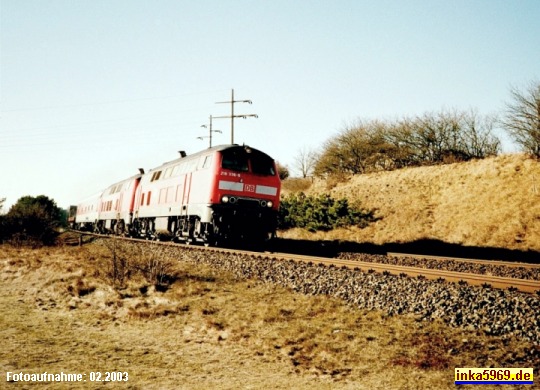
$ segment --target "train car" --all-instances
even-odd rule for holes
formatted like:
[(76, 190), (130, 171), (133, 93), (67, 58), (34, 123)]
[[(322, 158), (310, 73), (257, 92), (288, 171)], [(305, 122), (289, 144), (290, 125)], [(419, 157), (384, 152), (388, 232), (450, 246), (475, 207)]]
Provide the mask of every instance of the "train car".
[(70, 205), (69, 207), (67, 219), (67, 223), (69, 227), (74, 227), (77, 213), (77, 206), (75, 205)]
[(76, 213), (72, 227), (75, 229), (85, 231), (94, 231), (99, 218), (99, 208), (102, 192), (99, 192), (85, 199), (79, 203), (76, 207)]
[(267, 240), (275, 233), (280, 192), (280, 181), (274, 160), (266, 154), (256, 149), (238, 145), (220, 145), (186, 157), (182, 152), (181, 157), (151, 170), (141, 178), (135, 197), (133, 229), (138, 236), (155, 237), (161, 234), (169, 234), (177, 240), (189, 242), (196, 241), (214, 245), (234, 239), (243, 239), (255, 242)]
[(134, 198), (136, 190), (143, 174), (141, 173), (122, 181), (116, 183), (110, 186), (106, 189), (84, 200), (76, 206), (75, 216), (71, 224), (72, 227), (78, 230), (89, 231), (100, 233), (111, 233), (127, 235), (131, 226), (133, 219)]
[(142, 169), (141, 173), (124, 180), (116, 183), (108, 187), (102, 194), (99, 201), (98, 217), (95, 228), (96, 232), (104, 233), (127, 234), (132, 225), (133, 220), (134, 198), (136, 191), (143, 175)]

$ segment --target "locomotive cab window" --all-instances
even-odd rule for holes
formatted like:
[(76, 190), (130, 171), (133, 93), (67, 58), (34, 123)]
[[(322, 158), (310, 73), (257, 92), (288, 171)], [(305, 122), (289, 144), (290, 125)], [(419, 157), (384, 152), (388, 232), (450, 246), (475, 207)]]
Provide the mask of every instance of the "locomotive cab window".
[(162, 171), (157, 171), (153, 173), (151, 180), (151, 182), (158, 180), (159, 180), (159, 179), (161, 175)]
[(253, 151), (250, 155), (251, 168), (253, 173), (261, 175), (274, 176), (275, 172), (273, 160), (268, 156), (262, 153), (257, 152)]
[(249, 168), (248, 167), (248, 157), (246, 153), (243, 149), (230, 149), (222, 151), (222, 161), (221, 165), (223, 169), (227, 169), (236, 171), (247, 172)]
[(203, 169), (209, 168), (211, 164), (212, 156), (210, 155), (206, 156), (205, 155), (204, 160), (202, 166)]
[(170, 177), (172, 173), (173, 169), (173, 167), (168, 167), (165, 171), (164, 175), (163, 176), (164, 179), (166, 179)]

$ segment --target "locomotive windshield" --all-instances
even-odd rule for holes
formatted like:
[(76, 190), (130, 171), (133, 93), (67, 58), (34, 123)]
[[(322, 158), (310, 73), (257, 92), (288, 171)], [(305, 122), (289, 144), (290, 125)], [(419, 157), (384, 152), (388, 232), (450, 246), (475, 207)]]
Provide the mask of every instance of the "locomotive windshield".
[(251, 166), (252, 172), (256, 174), (265, 175), (271, 175), (271, 176), (275, 175), (274, 165), (272, 159), (266, 155), (262, 153), (253, 151), (250, 156)]
[(272, 159), (264, 153), (250, 149), (249, 152), (242, 148), (233, 148), (222, 151), (222, 168), (232, 170), (244, 172), (248, 172), (250, 166), (252, 173), (261, 175), (274, 176), (275, 174), (274, 164)]
[(229, 149), (222, 151), (222, 168), (232, 170), (244, 172), (248, 172), (248, 158), (247, 154), (244, 149), (236, 148), (232, 149)]

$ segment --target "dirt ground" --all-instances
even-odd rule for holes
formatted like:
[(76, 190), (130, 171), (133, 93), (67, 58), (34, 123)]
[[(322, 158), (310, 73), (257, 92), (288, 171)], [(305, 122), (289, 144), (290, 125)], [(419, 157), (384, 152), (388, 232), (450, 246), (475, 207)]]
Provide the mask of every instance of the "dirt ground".
[[(0, 357), (0, 389), (51, 388), (87, 389), (102, 388), (151, 389), (422, 389), (453, 389), (454, 367), (482, 367), (485, 363), (500, 367), (519, 366), (519, 352), (530, 346), (521, 341), (486, 337), (472, 331), (450, 328), (438, 323), (422, 323), (408, 317), (386, 317), (382, 313), (359, 311), (327, 297), (307, 297), (282, 288), (250, 280), (237, 280), (222, 272), (191, 264), (177, 264), (176, 278), (166, 291), (157, 290), (143, 280), (130, 280), (122, 286), (113, 288), (107, 279), (107, 253), (90, 245), (79, 248), (62, 247), (33, 250), (18, 249), (2, 245), (0, 249), (0, 336), (3, 340)], [(28, 374), (51, 373), (84, 373), (86, 382), (71, 383), (39, 382), (7, 382), (7, 372)], [(120, 372), (127, 381), (98, 383), (90, 381), (91, 373)]]

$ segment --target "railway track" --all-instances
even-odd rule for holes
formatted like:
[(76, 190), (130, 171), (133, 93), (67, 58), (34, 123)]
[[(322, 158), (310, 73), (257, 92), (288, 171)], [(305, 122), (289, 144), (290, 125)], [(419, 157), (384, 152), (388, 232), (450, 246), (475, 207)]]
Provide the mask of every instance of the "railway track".
[[(521, 279), (453, 271), (387, 264), (354, 260), (320, 257), (286, 253), (264, 252), (257, 252), (245, 250), (188, 245), (169, 242), (157, 242), (161, 245), (184, 247), (191, 250), (241, 254), (266, 259), (271, 259), (285, 261), (293, 261), (316, 264), (327, 266), (342, 267), (361, 270), (365, 272), (374, 272), (399, 276), (416, 277), (422, 277), (426, 279), (457, 283), (466, 283), (470, 285), (482, 286), (500, 289), (512, 289), (527, 293), (533, 293), (540, 292), (540, 280)], [(502, 262), (491, 262), (487, 260), (459, 259), (463, 261), (494, 265), (530, 267), (535, 268), (540, 266), (533, 264)], [(406, 254), (389, 253), (388, 255), (426, 258), (426, 256)], [(140, 239), (115, 237), (120, 239), (138, 242), (149, 242), (146, 240)], [(109, 238), (112, 236), (91, 234), (96, 237)]]
[(373, 270), (380, 273), (387, 273), (395, 275), (405, 275), (409, 277), (424, 277), (431, 280), (443, 280), (449, 282), (465, 282), (471, 285), (477, 285), (490, 286), (493, 288), (506, 289), (510, 288), (529, 293), (534, 293), (540, 290), (540, 281), (534, 280), (520, 279), (500, 277), (488, 275), (431, 269), (425, 268), (376, 263), (353, 260), (330, 259), (324, 258), (293, 255), (279, 254), (278, 258), (321, 264), (332, 266), (345, 267), (355, 269), (359, 269), (366, 272)]
[(485, 260), (473, 259), (450, 257), (444, 256), (423, 255), (403, 253), (393, 252), (388, 252), (386, 256), (401, 257), (405, 257), (423, 259), (427, 259), (438, 260), (442, 261), (449, 260), (466, 263), (471, 263), (478, 264), (499, 266), (514, 267), (536, 268), (540, 268), (540, 264), (535, 264), (519, 262), (515, 262), (496, 260)]

